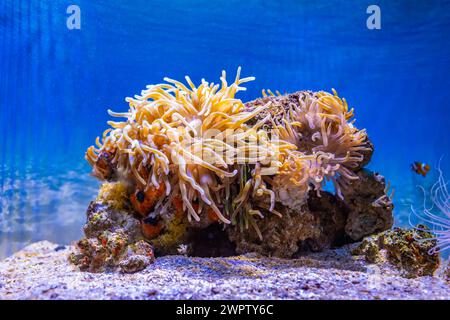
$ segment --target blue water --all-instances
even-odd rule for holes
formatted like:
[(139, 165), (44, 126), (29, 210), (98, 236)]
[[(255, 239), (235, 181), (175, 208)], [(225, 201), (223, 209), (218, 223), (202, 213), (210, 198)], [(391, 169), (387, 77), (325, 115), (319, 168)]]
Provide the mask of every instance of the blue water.
[[(436, 165), (439, 158), (449, 150), (450, 52), (450, 1), (367, 1), (363, 0), (347, 1), (205, 1), (123, 1), (1, 0), (0, 9), (0, 258), (30, 242), (43, 239), (67, 243), (80, 236), (86, 206), (95, 195), (98, 182), (88, 176), (89, 167), (83, 159), (84, 151), (105, 128), (108, 117), (105, 109), (123, 110), (127, 108), (124, 98), (140, 92), (147, 84), (160, 83), (165, 75), (180, 80), (188, 73), (195, 82), (203, 78), (216, 82), (222, 69), (226, 69), (231, 76), (240, 64), (244, 76), (253, 75), (256, 79), (241, 96), (244, 101), (256, 98), (264, 87), (288, 92), (302, 89), (329, 90), (333, 87), (356, 109), (357, 126), (366, 129), (377, 150), (369, 167), (384, 174), (395, 189), (395, 215), (398, 226), (406, 223), (410, 204), (419, 206), (421, 201), (416, 185), (431, 185), (435, 177), (434, 171), (425, 179), (410, 172), (410, 162), (417, 160)], [(371, 3), (381, 7), (381, 30), (368, 30), (366, 9)], [(75, 3), (81, 8), (81, 30), (68, 30), (66, 8)], [(450, 154), (443, 162), (444, 172), (449, 172)]]

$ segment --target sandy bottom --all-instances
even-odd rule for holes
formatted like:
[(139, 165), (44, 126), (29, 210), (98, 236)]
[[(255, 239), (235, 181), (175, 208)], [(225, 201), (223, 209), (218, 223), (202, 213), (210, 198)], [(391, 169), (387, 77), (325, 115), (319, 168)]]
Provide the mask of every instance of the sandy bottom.
[(143, 271), (135, 274), (124, 274), (118, 273), (96, 274), (77, 271), (67, 260), (67, 256), (73, 248), (69, 246), (63, 247), (45, 241), (35, 243), (10, 257), (0, 262), (0, 299), (7, 299), (450, 299), (450, 284), (438, 277), (423, 277), (415, 279), (407, 279), (400, 276), (398, 271), (388, 266), (367, 265), (361, 258), (348, 255), (349, 247), (309, 255), (293, 260), (286, 260), (260, 257), (252, 254), (225, 258), (196, 258), (180, 256), (170, 256), (157, 258), (155, 263)]

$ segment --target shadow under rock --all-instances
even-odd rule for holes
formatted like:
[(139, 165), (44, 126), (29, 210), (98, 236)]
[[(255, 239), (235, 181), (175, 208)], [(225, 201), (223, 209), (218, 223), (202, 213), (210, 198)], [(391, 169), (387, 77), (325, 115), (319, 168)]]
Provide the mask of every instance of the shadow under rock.
[(351, 246), (346, 246), (342, 248), (326, 250), (318, 253), (310, 253), (304, 254), (294, 259), (283, 259), (263, 256), (253, 253), (249, 253), (244, 255), (223, 257), (191, 257), (177, 256), (176, 258), (167, 256), (161, 259), (174, 259), (169, 263), (175, 263), (177, 269), (186, 275), (193, 278), (200, 278), (204, 279), (205, 275), (211, 278), (243, 278), (256, 279), (279, 272), (280, 273), (298, 272), (295, 270), (302, 267), (322, 269), (331, 269), (363, 272), (367, 271), (363, 261), (350, 254)]

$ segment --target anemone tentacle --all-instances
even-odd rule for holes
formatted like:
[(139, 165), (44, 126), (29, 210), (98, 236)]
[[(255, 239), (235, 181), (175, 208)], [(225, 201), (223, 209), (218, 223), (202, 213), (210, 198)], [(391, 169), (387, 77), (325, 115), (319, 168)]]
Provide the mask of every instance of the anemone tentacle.
[(429, 198), (431, 204), (427, 206), (427, 197), (425, 189), (421, 186), (418, 187), (423, 192), (424, 198), (422, 208), (419, 213), (412, 205), (411, 208), (411, 213), (409, 221), (412, 226), (413, 224), (411, 219), (413, 215), (418, 218), (421, 222), (426, 224), (428, 227), (423, 228), (420, 226), (414, 227), (420, 230), (429, 232), (430, 230), (434, 235), (434, 237), (426, 240), (436, 240), (438, 244), (437, 246), (431, 249), (430, 253), (441, 252), (450, 249), (450, 195), (447, 187), (449, 182), (445, 180), (439, 161), (437, 168), (439, 174), (438, 179), (431, 188)]

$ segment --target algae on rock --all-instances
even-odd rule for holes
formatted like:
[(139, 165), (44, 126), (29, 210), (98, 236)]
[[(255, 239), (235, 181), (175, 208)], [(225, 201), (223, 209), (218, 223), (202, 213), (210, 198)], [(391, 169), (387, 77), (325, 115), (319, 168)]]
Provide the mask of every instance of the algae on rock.
[[(434, 236), (431, 233), (413, 228), (410, 229), (395, 228), (364, 239), (352, 252), (355, 255), (363, 255), (368, 263), (379, 263), (387, 261), (398, 268), (401, 272), (403, 276), (411, 278), (422, 276), (432, 276), (440, 266), (440, 255), (429, 251), (436, 246), (437, 242), (431, 238)], [(426, 228), (423, 225), (419, 228)]]

